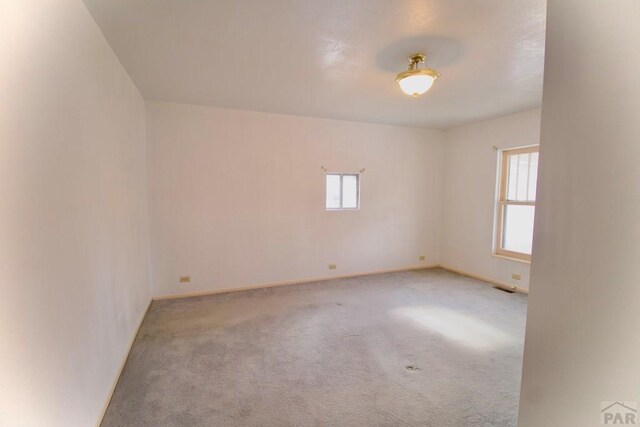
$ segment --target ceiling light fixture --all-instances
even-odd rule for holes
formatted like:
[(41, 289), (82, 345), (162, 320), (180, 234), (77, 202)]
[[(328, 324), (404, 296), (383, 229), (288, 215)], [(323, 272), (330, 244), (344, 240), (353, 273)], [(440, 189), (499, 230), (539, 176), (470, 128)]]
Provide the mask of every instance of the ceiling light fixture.
[(400, 73), (397, 75), (396, 80), (403, 92), (416, 98), (430, 89), (435, 81), (440, 75), (439, 73), (431, 68), (419, 68), (419, 64), (425, 64), (426, 67), (425, 60), (426, 56), (422, 54), (414, 54), (409, 59), (409, 63), (408, 70)]

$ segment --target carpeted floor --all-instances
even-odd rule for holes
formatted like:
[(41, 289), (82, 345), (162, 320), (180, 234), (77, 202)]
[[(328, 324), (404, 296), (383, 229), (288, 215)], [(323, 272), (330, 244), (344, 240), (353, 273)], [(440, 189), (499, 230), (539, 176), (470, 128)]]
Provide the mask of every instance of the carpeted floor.
[(516, 424), (526, 309), (526, 296), (498, 291), (487, 284), (439, 268), (377, 275), (233, 293), (153, 302), (137, 338), (101, 426), (454, 426), (511, 426)]

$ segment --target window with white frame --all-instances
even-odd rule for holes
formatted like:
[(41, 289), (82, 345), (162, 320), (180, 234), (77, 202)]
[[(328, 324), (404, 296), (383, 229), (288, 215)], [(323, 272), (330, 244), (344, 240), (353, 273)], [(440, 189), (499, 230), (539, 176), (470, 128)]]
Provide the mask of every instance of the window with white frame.
[(498, 196), (496, 240), (495, 249), (496, 254), (528, 261), (531, 259), (535, 210), (536, 190), (539, 150), (538, 145), (501, 151), (499, 191)]
[(328, 173), (326, 176), (326, 210), (353, 210), (359, 208), (359, 174), (354, 174)]

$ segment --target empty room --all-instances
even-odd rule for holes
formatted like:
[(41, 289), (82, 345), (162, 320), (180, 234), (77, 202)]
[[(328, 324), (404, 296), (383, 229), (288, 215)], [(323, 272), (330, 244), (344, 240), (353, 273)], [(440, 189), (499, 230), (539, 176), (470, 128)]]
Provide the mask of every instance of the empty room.
[(163, 426), (587, 426), (640, 424), (640, 54), (640, 1), (629, 0), (0, 0), (0, 427)]

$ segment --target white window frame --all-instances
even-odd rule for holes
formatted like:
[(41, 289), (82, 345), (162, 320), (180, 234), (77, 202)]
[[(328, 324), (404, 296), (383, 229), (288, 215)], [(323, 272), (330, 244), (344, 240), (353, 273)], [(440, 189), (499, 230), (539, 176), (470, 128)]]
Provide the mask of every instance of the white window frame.
[(494, 255), (527, 262), (531, 262), (531, 254), (508, 250), (503, 248), (504, 226), (504, 216), (507, 206), (533, 206), (535, 210), (536, 201), (519, 201), (509, 200), (507, 196), (509, 169), (509, 157), (514, 155), (532, 153), (539, 153), (539, 145), (525, 147), (501, 150), (500, 153), (500, 168), (497, 210), (497, 222), (494, 246)]
[[(343, 173), (327, 172), (325, 175), (325, 209), (328, 211), (354, 211), (360, 209), (360, 174), (356, 173)], [(335, 208), (330, 208), (326, 206), (326, 198), (327, 190), (326, 186), (327, 176), (331, 175), (336, 176), (340, 176), (340, 187), (339, 202), (340, 206)], [(346, 176), (356, 176), (356, 207), (343, 207), (342, 205), (343, 177)]]

